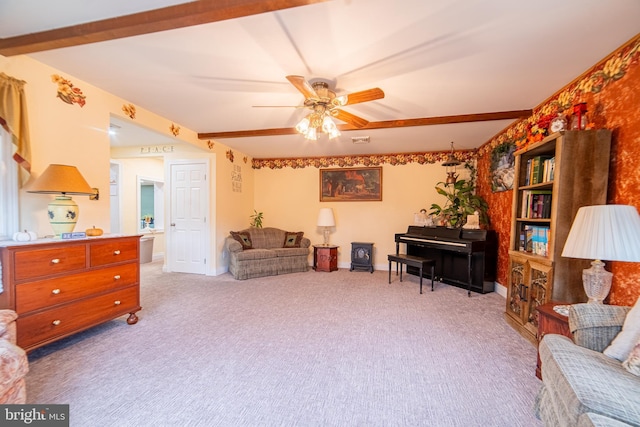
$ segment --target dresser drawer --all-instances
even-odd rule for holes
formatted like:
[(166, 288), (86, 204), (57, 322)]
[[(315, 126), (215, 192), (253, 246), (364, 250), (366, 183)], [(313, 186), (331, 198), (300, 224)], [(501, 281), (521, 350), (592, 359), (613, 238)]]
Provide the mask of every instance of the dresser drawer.
[(97, 242), (92, 242), (90, 245), (90, 264), (92, 267), (133, 260), (138, 260), (139, 244), (139, 237), (128, 239), (120, 239), (115, 241)]
[(14, 265), (14, 280), (18, 281), (80, 270), (86, 268), (86, 247), (83, 243), (76, 245), (66, 245), (62, 247), (24, 251), (16, 251)]
[(42, 280), (20, 284), (16, 286), (16, 310), (18, 314), (22, 314), (63, 303), (116, 289), (125, 286), (137, 283), (139, 266), (137, 262), (73, 274), (68, 276)]
[(57, 307), (46, 311), (18, 318), (16, 322), (17, 326), (17, 344), (25, 350), (29, 350), (41, 343), (45, 343), (93, 326), (139, 309), (139, 289), (136, 285), (132, 287)]

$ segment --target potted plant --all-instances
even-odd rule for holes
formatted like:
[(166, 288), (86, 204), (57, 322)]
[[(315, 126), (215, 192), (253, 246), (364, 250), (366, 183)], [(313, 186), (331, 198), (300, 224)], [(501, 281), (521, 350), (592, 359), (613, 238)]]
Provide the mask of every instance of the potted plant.
[(262, 228), (263, 214), (263, 212), (258, 212), (254, 209), (254, 214), (249, 217), (251, 218), (250, 225), (251, 227), (260, 228)]
[(473, 214), (477, 211), (479, 215), (480, 224), (489, 225), (489, 219), (487, 214), (488, 208), (488, 204), (482, 197), (475, 194), (476, 187), (475, 183), (477, 172), (474, 166), (468, 162), (464, 165), (470, 172), (469, 179), (464, 179), (458, 180), (453, 184), (448, 185), (443, 182), (439, 182), (435, 188), (438, 193), (447, 199), (446, 203), (442, 206), (435, 203), (431, 205), (430, 215), (440, 217), (448, 227), (457, 228), (462, 227), (466, 222), (467, 216)]

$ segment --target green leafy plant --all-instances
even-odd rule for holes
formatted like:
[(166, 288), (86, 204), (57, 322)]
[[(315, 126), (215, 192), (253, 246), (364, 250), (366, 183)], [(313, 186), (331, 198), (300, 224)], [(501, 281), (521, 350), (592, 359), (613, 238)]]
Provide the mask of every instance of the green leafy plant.
[(468, 215), (472, 215), (477, 211), (479, 215), (480, 224), (489, 224), (488, 212), (488, 204), (482, 197), (475, 194), (476, 185), (475, 184), (477, 172), (474, 166), (469, 163), (465, 163), (465, 167), (470, 171), (470, 176), (468, 180), (463, 179), (459, 180), (453, 185), (447, 185), (443, 182), (439, 182), (435, 188), (438, 193), (447, 199), (446, 203), (442, 206), (435, 203), (431, 205), (430, 215), (440, 217), (444, 221), (446, 225), (455, 228), (463, 226), (466, 222)]
[(251, 227), (260, 228), (262, 228), (263, 214), (263, 212), (258, 212), (254, 209), (254, 214), (249, 217), (251, 218), (250, 225)]

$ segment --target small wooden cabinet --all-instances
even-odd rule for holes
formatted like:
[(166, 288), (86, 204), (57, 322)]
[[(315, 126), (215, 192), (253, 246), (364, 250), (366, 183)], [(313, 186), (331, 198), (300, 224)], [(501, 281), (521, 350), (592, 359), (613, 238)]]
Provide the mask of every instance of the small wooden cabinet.
[[(557, 302), (550, 302), (537, 307), (538, 325), (537, 343), (539, 344), (543, 337), (547, 334), (560, 334), (572, 338), (568, 322), (568, 317), (555, 311), (554, 307), (561, 304)], [(541, 380), (541, 362), (539, 353), (538, 352), (536, 370), (536, 376)]]
[(607, 189), (611, 139), (611, 130), (591, 130), (558, 132), (515, 153), (515, 170), (511, 222), (511, 235), (509, 251), (509, 263), (505, 317), (506, 321), (534, 344), (537, 343), (538, 318), (536, 309), (552, 300), (573, 303), (586, 301), (581, 278), (582, 270), (589, 267), (590, 260), (567, 258), (560, 256), (577, 210), (583, 206), (603, 204), (607, 203)]
[(138, 321), (136, 312), (140, 310), (139, 273), (139, 236), (118, 236), (65, 241), (55, 240), (20, 243), (12, 242), (0, 248), (0, 264), (2, 292), (0, 296), (0, 308), (12, 309), (18, 313), (17, 325), (17, 345), (28, 351), (128, 313), (127, 323), (134, 324)]
[(338, 250), (339, 246), (326, 245), (314, 245), (314, 263), (313, 268), (315, 271), (319, 271), (330, 272), (338, 270), (337, 263), (338, 254)]

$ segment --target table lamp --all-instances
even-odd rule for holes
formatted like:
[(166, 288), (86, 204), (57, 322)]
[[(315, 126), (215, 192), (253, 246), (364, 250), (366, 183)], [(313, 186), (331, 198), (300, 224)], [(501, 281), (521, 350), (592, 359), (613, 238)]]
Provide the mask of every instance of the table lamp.
[(329, 246), (330, 228), (335, 226), (335, 221), (333, 213), (332, 208), (321, 208), (319, 212), (317, 223), (317, 227), (323, 227), (324, 239), (324, 246)]
[(602, 303), (610, 291), (613, 274), (605, 270), (602, 260), (632, 262), (640, 262), (640, 216), (634, 206), (620, 205), (598, 205), (581, 207), (578, 211), (572, 225), (562, 253), (563, 257), (587, 259), (593, 259), (591, 268), (583, 270), (582, 278), (585, 292), (589, 299), (588, 303)]
[(48, 206), (48, 211), (49, 221), (54, 231), (55, 236), (59, 238), (62, 233), (69, 233), (73, 231), (77, 222), (79, 214), (79, 208), (69, 195), (92, 195), (96, 194), (96, 190), (92, 189), (75, 166), (62, 165), (58, 164), (50, 164), (40, 177), (38, 177), (27, 192), (31, 193), (46, 194), (56, 194), (55, 199), (50, 202)]

